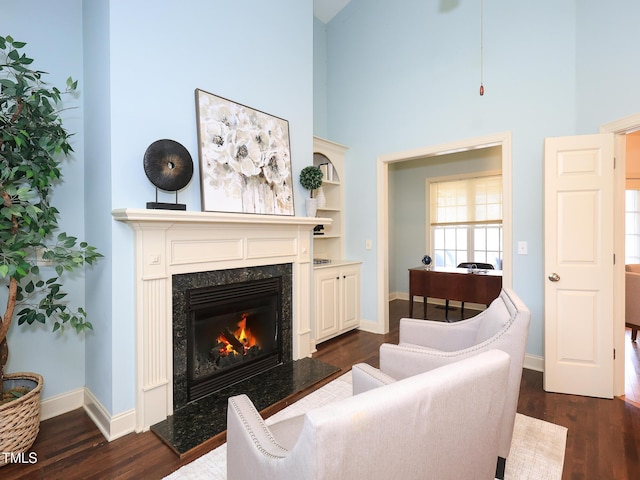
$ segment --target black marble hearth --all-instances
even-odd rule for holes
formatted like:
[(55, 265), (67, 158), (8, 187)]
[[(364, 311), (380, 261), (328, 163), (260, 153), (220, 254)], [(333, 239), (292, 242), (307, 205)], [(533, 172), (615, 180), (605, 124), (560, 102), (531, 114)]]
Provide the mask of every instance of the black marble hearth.
[(286, 398), (303, 391), (341, 370), (337, 367), (309, 358), (304, 358), (296, 361), (288, 362), (190, 403), (177, 410), (165, 420), (150, 427), (175, 453), (181, 456), (196, 447), (226, 430), (227, 401), (229, 397), (244, 393), (250, 398), (259, 412)]

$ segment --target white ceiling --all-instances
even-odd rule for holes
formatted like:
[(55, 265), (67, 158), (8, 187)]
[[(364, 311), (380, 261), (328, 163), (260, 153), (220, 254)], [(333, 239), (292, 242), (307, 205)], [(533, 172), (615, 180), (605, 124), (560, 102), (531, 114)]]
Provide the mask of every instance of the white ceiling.
[(314, 6), (314, 16), (326, 24), (340, 11), (348, 4), (350, 0), (314, 0), (313, 4)]

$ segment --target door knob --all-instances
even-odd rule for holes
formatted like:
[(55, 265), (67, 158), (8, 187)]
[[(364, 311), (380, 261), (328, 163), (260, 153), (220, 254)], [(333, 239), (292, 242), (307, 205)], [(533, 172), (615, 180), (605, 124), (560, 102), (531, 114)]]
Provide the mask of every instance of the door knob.
[(556, 273), (552, 273), (552, 274), (548, 276), (548, 279), (553, 282), (557, 282), (560, 280), (560, 276)]

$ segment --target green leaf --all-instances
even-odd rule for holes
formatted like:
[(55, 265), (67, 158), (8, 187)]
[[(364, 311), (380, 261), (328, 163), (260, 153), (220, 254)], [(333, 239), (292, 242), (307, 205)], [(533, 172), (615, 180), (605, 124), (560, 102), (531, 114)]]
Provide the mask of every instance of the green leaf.
[(10, 390), (11, 395), (15, 398), (20, 398), (24, 396), (24, 393), (21, 392), (16, 390)]
[(3, 278), (7, 276), (9, 271), (9, 266), (5, 264), (1, 265), (0, 266), (0, 276), (3, 277)]

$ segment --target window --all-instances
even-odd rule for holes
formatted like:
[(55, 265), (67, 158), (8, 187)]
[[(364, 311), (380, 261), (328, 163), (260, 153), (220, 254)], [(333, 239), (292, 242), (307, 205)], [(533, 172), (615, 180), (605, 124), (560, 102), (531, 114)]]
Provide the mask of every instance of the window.
[(625, 264), (635, 264), (640, 263), (640, 190), (625, 190)]
[(480, 262), (493, 264), (496, 269), (502, 269), (503, 242), (502, 237), (502, 176), (496, 174), (484, 176), (451, 180), (433, 181), (429, 182), (430, 224), (433, 256), (436, 266), (454, 267), (463, 262)]

